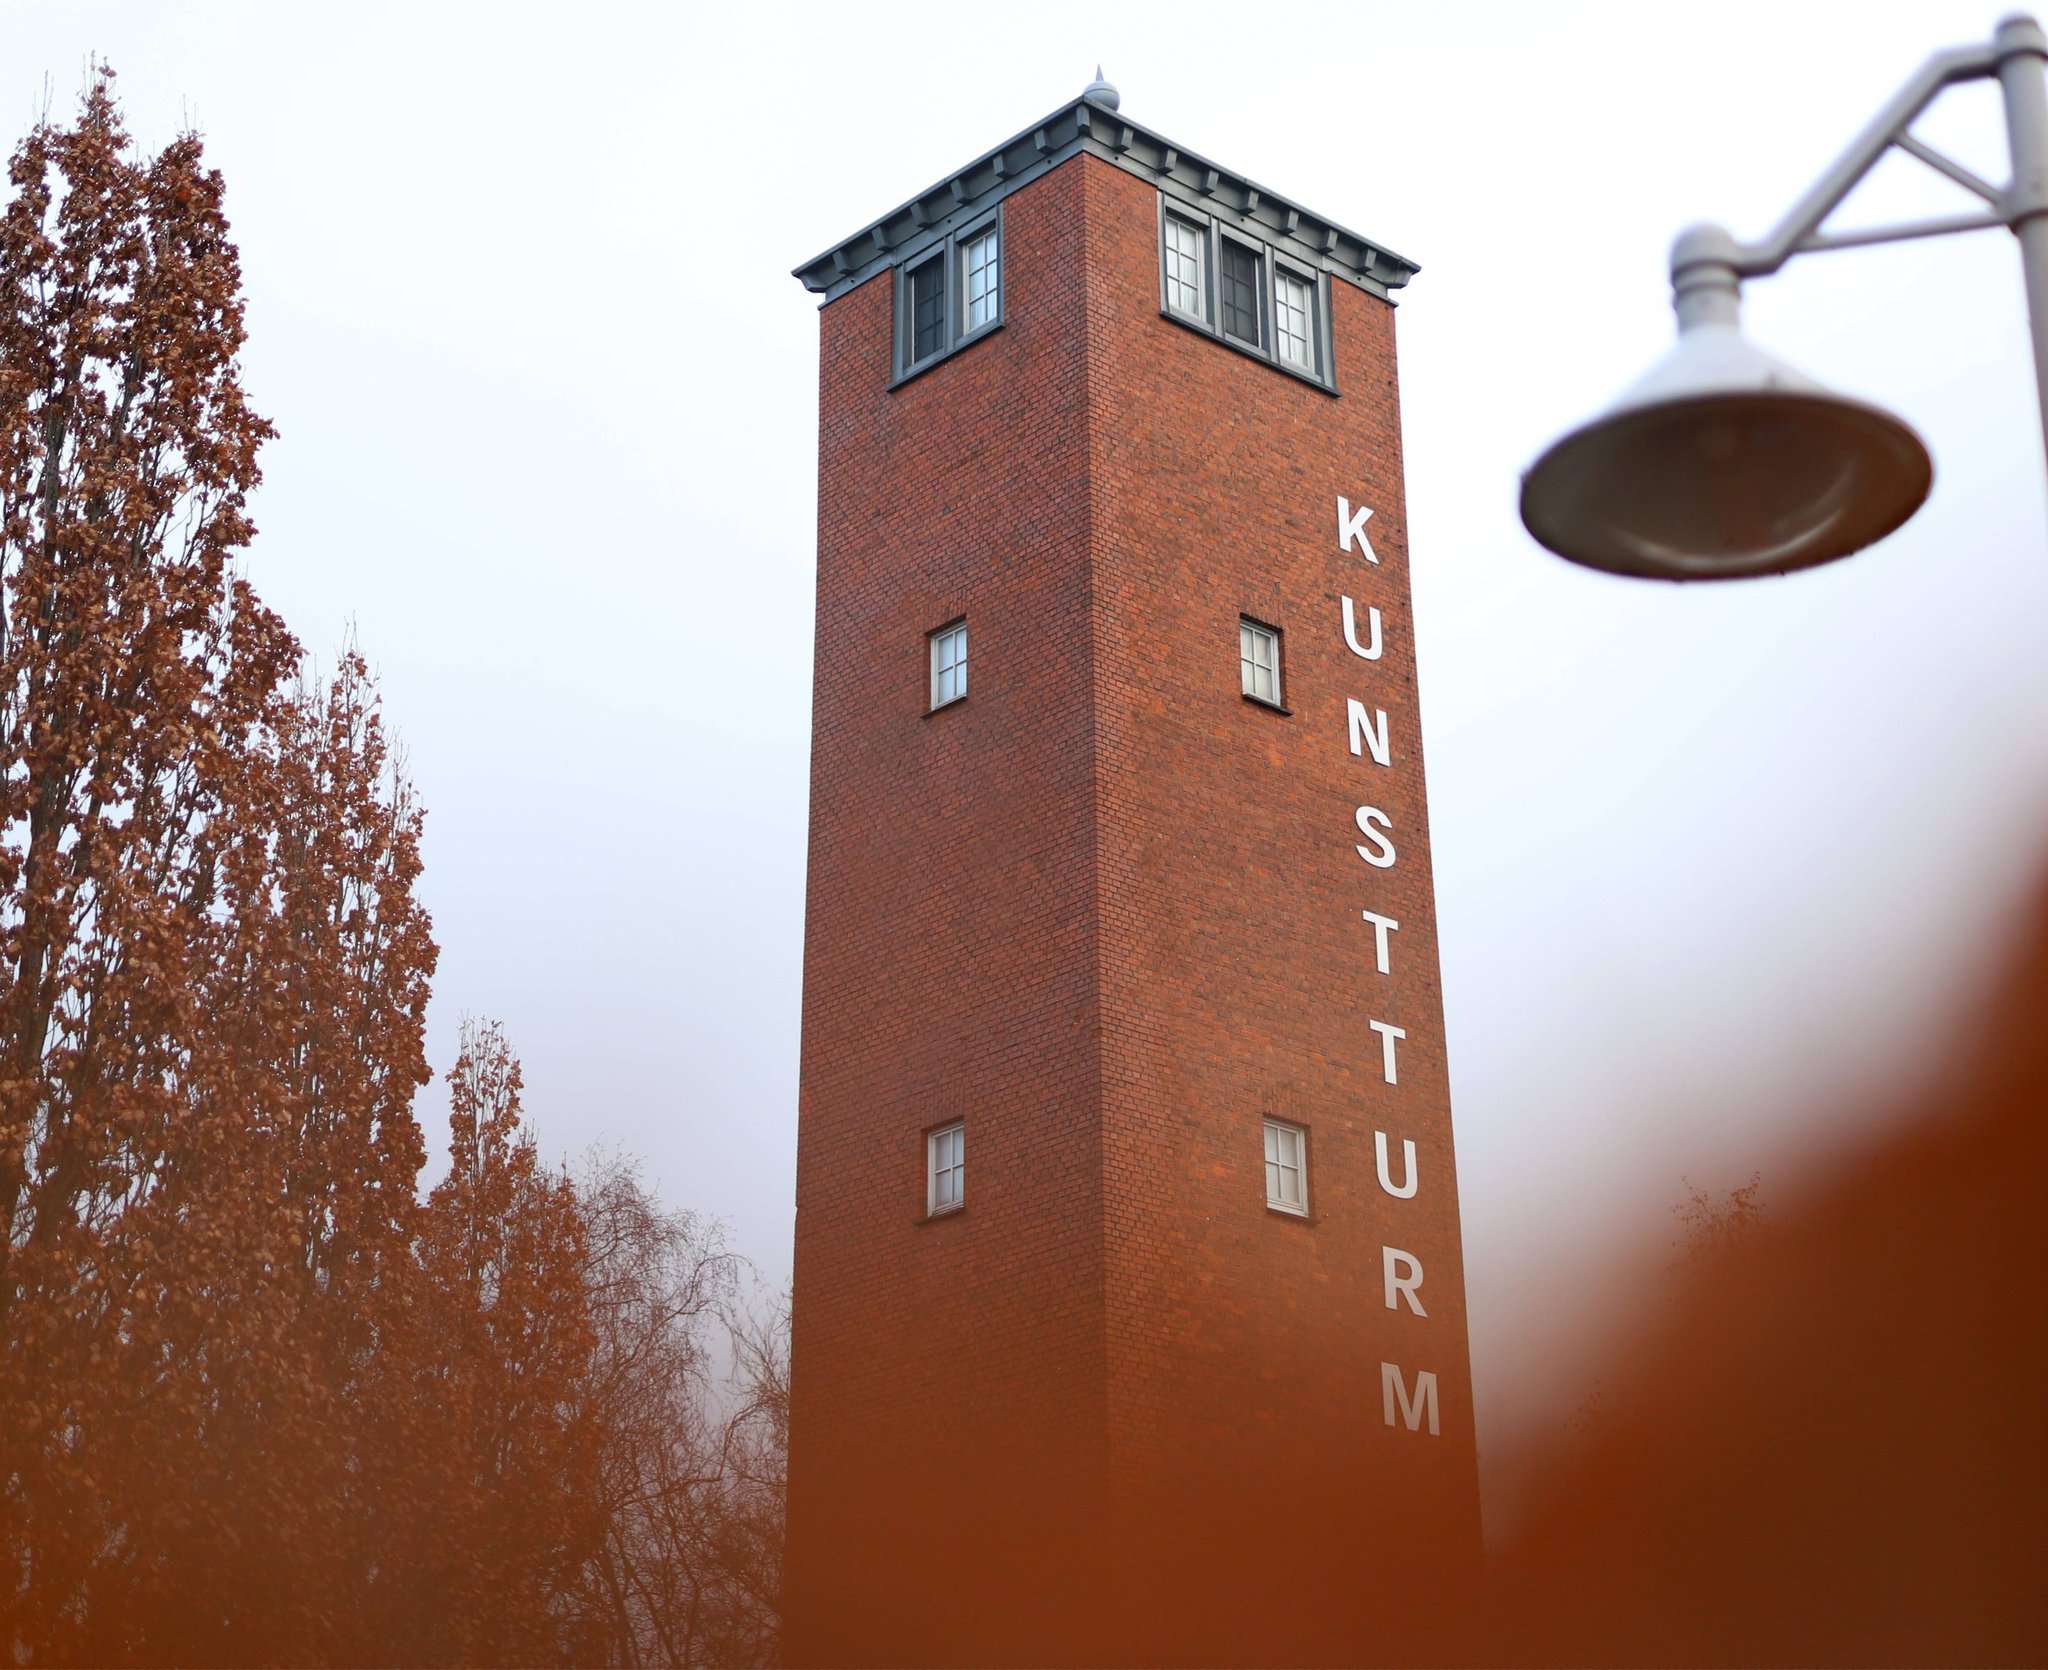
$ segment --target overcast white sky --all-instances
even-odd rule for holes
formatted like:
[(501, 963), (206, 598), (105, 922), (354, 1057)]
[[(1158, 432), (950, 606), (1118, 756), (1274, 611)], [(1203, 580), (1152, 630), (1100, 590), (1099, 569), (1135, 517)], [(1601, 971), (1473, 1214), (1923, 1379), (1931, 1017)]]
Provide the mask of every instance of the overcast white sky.
[[(1878, 1098), (1926, 1073), (1967, 980), (2048, 839), (2048, 505), (2013, 240), (2003, 233), (1803, 260), (1747, 296), (1754, 337), (1804, 370), (1904, 412), (1936, 454), (1935, 496), (1909, 528), (1855, 561), (1789, 580), (1683, 591), (1581, 573), (1541, 553), (1515, 519), (1517, 473), (1554, 433), (1607, 401), (1671, 340), (1663, 259), (1674, 231), (1700, 217), (1760, 235), (1931, 49), (1988, 34), (1998, 12), (1966, 3), (1390, 4), (1159, 7), (295, 5), (1, 2), (0, 125), (11, 139), (40, 109), (46, 75), (68, 110), (92, 52), (116, 64), (132, 130), (159, 144), (190, 118), (223, 171), (248, 283), (248, 384), (282, 435), (267, 451), (251, 572), (312, 650), (330, 656), (354, 621), (430, 809), (424, 889), (443, 949), (431, 1037), (442, 1068), (464, 1011), (502, 1017), (525, 1057), (529, 1108), (551, 1153), (604, 1143), (644, 1155), (669, 1200), (716, 1214), (773, 1280), (786, 1277), (791, 1232), (813, 581), (816, 317), (788, 268), (1079, 92), (1099, 57), (1132, 116), (1420, 260), (1399, 315), (1416, 607), (1482, 1439), (1489, 1452), (1544, 1396), (1517, 1366), (1619, 1226), (1666, 1239), (1679, 1181), (1790, 1183), (1801, 1155), (1850, 1123), (1813, 1106)], [(1994, 89), (1951, 92), (1920, 130), (1989, 177), (2006, 177)], [(1838, 222), (1975, 203), (1896, 157)], [(436, 1144), (445, 1132), (438, 1085), (422, 1105)]]

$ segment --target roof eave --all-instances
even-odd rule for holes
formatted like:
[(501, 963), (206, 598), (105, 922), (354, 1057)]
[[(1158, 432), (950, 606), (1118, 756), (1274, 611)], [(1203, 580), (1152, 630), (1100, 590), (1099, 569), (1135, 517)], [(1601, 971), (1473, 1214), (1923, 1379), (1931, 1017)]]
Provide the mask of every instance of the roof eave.
[(1338, 223), (1172, 142), (1084, 95), (1065, 105), (791, 271), (808, 289), (831, 300), (874, 274), (911, 246), (933, 241), (954, 220), (978, 213), (1036, 175), (1085, 150), (1205, 208), (1216, 209), (1388, 300), (1421, 269), (1418, 264)]

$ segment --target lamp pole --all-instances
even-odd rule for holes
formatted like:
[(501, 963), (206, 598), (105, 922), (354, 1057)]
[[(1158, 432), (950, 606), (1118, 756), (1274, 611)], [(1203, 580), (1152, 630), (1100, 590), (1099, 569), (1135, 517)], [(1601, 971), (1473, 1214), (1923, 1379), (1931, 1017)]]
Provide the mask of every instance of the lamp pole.
[[(1674, 243), (1670, 271), (1681, 339), (1674, 351), (1604, 414), (1554, 443), (1523, 478), (1522, 519), (1539, 540), (1570, 559), (1619, 573), (1681, 580), (1781, 573), (1849, 554), (1893, 531), (1923, 503), (1932, 481), (1931, 459), (1910, 426), (1880, 409), (1830, 393), (1740, 338), (1741, 281), (1773, 274), (1798, 255), (2006, 227), (2019, 240), (2046, 462), (2048, 458), (2048, 43), (2037, 20), (2016, 14), (2000, 22), (1990, 42), (1931, 56), (1764, 239), (1746, 244), (1715, 224), (1690, 227)], [(1822, 231), (1826, 218), (1893, 148), (1912, 156), (1985, 201), (1981, 211), (1846, 232)], [(1912, 125), (1947, 87), (1984, 78), (2001, 85), (2011, 161), (2010, 181), (1997, 186), (1913, 135)]]
[(2017, 15), (2002, 21), (1994, 38), (2005, 111), (2012, 170), (2008, 209), (2010, 222), (2020, 244), (2039, 400), (2043, 419), (2044, 448), (2048, 448), (2048, 87), (2041, 72), (2048, 61), (2048, 38), (2036, 20)]

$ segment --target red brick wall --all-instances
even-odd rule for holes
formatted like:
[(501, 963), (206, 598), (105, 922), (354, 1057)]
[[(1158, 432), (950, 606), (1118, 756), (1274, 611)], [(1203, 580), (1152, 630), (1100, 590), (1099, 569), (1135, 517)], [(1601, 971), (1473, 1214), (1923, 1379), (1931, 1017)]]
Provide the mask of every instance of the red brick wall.
[[(1010, 198), (1005, 208), (1006, 324), (987, 340), (890, 393), (892, 276), (883, 274), (822, 310), (819, 574), (794, 1289), (789, 1579), (792, 1662), (963, 1662), (984, 1658), (983, 1588), (1057, 1591), (1069, 1581), (1057, 1528), (1104, 1491), (1104, 1349), (1091, 648), (1081, 171), (1064, 167)], [(923, 1132), (961, 1113), (968, 1119), (965, 1210), (925, 1223)], [(927, 717), (926, 632), (963, 613), (969, 624), (969, 696)], [(1005, 1624), (1025, 1658), (1038, 1638), (1025, 1617)]]
[[(1154, 1642), (1169, 1619), (1189, 1650), (1238, 1662), (1346, 1658), (1394, 1649), (1401, 1578), (1447, 1542), (1477, 1548), (1476, 1496), (1461, 1258), (1410, 609), (1392, 308), (1346, 283), (1330, 283), (1339, 395), (1336, 399), (1159, 316), (1155, 193), (1143, 180), (1090, 164), (1091, 474), (1095, 495), (1100, 897), (1111, 1442), (1118, 1504), (1156, 1600), (1142, 1626)], [(1310, 1221), (1265, 1209), (1261, 1117), (1269, 1114), (1309, 1129)], [(1236, 637), (1241, 613), (1282, 628), (1287, 717), (1241, 699)], [(1381, 1362), (1438, 1373), (1441, 1437), (1383, 1425)], [(1426, 1319), (1384, 1308), (1381, 1245), (1419, 1257)], [(1402, 1138), (1416, 1141), (1420, 1182), (1413, 1200), (1394, 1200), (1377, 1186), (1374, 1130), (1388, 1133), (1398, 1180)], [(1346, 697), (1387, 712), (1391, 766), (1349, 753)], [(1383, 614), (1383, 658), (1363, 661), (1343, 643), (1340, 597)], [(1392, 869), (1370, 868), (1355, 852), (1361, 803), (1388, 814), (1398, 857)], [(1337, 494), (1374, 507), (1368, 530), (1379, 564), (1337, 549)], [(1403, 1027), (1396, 1086), (1386, 1085), (1374, 1018)], [(1396, 919), (1388, 975), (1378, 974), (1366, 908)]]
[[(1350, 1659), (1391, 1648), (1401, 1566), (1475, 1533), (1469, 1383), (1407, 581), (1391, 308), (1334, 281), (1337, 399), (1159, 317), (1154, 190), (1083, 156), (1007, 200), (1004, 329), (891, 394), (889, 275), (823, 309), (817, 660), (796, 1250), (788, 1615), (792, 1662), (942, 1662), (1084, 1658)], [(1312, 1222), (1265, 1210), (1260, 1114), (1310, 1128)], [(1283, 628), (1290, 718), (1240, 699), (1236, 635), (1240, 611)], [(923, 1131), (961, 1113), (968, 1127), (967, 1210), (923, 1223)], [(970, 696), (926, 718), (924, 633), (961, 613), (970, 623)], [(1381, 1424), (1379, 1362), (1439, 1374), (1441, 1439)], [(1417, 1142), (1421, 1190), (1398, 1202), (1374, 1183), (1373, 1129)], [(1382, 1307), (1382, 1242), (1422, 1258), (1426, 1321)], [(1349, 755), (1344, 697), (1388, 711), (1393, 768)], [(1353, 807), (1369, 801), (1392, 817), (1398, 866), (1371, 870), (1354, 853)], [(1342, 646), (1338, 596), (1382, 609), (1387, 654), (1366, 664)], [(1377, 567), (1336, 551), (1336, 493), (1372, 504)], [(1377, 975), (1364, 907), (1399, 918), (1390, 976)], [(1371, 1017), (1405, 1026), (1398, 1086), (1385, 1086)]]

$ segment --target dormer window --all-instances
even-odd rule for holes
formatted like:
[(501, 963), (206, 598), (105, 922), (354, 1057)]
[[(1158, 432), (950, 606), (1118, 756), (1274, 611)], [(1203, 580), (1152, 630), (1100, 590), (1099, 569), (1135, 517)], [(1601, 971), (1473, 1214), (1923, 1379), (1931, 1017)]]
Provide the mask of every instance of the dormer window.
[(1327, 309), (1329, 280), (1305, 261), (1242, 230), (1236, 220), (1198, 210), (1162, 193), (1160, 203), (1161, 299), (1164, 316), (1335, 392)]
[(908, 281), (911, 347), (910, 360), (913, 364), (932, 357), (945, 345), (945, 260), (942, 252), (928, 258), (911, 270)]
[(1263, 285), (1261, 256), (1234, 238), (1225, 235), (1220, 242), (1221, 257), (1220, 266), (1222, 327), (1225, 335), (1255, 348), (1263, 346), (1262, 315)]
[(1207, 230), (1170, 211), (1164, 217), (1165, 281), (1167, 307), (1171, 310), (1205, 322), (1207, 318), (1206, 254)]
[(1285, 267), (1276, 267), (1274, 282), (1275, 304), (1275, 349), (1282, 361), (1312, 375), (1316, 372), (1315, 309), (1315, 287), (1311, 282)]
[(965, 316), (964, 331), (970, 334), (993, 322), (998, 317), (1000, 289), (999, 234), (995, 224), (991, 223), (964, 244), (962, 258)]
[(1000, 207), (954, 230), (897, 266), (897, 325), (893, 381), (901, 381), (920, 372), (1002, 324), (1003, 315)]

